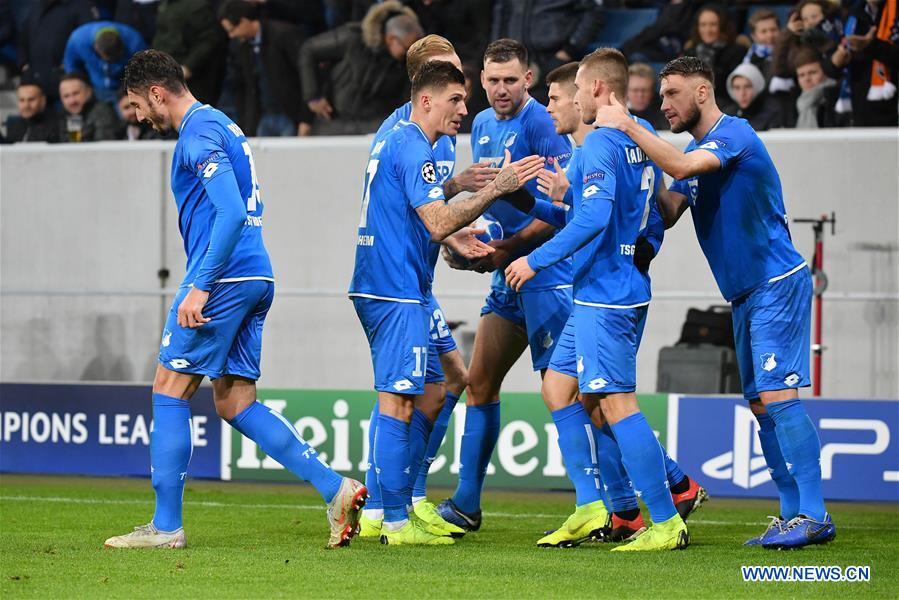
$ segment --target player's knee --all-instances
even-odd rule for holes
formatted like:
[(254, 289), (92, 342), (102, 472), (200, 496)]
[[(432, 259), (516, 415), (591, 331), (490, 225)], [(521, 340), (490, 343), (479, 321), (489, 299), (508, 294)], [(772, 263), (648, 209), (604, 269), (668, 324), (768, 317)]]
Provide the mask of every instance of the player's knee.
[(446, 372), (446, 392), (459, 396), (463, 393), (470, 383), (468, 371), (463, 365), (460, 369), (455, 369)]
[(166, 368), (158, 364), (152, 388), (153, 393), (186, 400), (191, 398), (202, 381), (202, 376), (192, 374), (177, 372)]
[(499, 395), (500, 389), (498, 385), (490, 381), (480, 380), (476, 378), (472, 378), (468, 386), (467, 399), (467, 404), (476, 406), (488, 404), (499, 401)]

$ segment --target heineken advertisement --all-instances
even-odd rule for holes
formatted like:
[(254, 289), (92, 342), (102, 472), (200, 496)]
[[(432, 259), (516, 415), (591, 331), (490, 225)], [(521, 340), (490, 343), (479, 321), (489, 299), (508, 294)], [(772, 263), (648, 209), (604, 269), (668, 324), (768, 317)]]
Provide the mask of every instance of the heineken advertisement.
[[(301, 436), (337, 471), (358, 478), (364, 477), (369, 454), (368, 429), (375, 393), (370, 391), (298, 390), (260, 389), (258, 393), (259, 400), (269, 407), (280, 412), (293, 423)], [(507, 393), (502, 396), (502, 425), (494, 458), (488, 470), (489, 485), (497, 487), (540, 489), (570, 488), (557, 442), (557, 431), (539, 393)], [(223, 424), (222, 478), (237, 480), (296, 480), (279, 463), (264, 454), (253, 442)], [(465, 412), (464, 397), (457, 406), (441, 449), (431, 468), (429, 483), (438, 486), (455, 486), (457, 479)], [(664, 443), (666, 439), (668, 395), (639, 395), (640, 405), (650, 424)]]

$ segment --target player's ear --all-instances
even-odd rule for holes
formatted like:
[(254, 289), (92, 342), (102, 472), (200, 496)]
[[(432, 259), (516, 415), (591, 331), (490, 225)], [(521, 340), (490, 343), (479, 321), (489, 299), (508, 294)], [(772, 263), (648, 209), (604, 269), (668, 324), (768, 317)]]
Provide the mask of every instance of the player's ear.
[(533, 71), (529, 69), (526, 71), (525, 78), (525, 83), (526, 89), (530, 89), (532, 85), (533, 81)]
[(482, 89), (486, 89), (486, 82), (485, 73), (483, 69), (480, 72), (480, 81)]

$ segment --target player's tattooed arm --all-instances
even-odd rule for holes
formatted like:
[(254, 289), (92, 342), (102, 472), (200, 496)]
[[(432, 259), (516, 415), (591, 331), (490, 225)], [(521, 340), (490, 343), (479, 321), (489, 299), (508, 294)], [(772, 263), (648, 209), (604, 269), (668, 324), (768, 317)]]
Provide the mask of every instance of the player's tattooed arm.
[(450, 199), (463, 191), (474, 193), (482, 189), (488, 184), (495, 179), (496, 175), (500, 172), (499, 168), (493, 167), (488, 164), (474, 163), (457, 175), (445, 182), (443, 186), (445, 199)]
[(598, 108), (595, 125), (599, 127), (608, 127), (617, 129), (628, 135), (663, 171), (680, 180), (721, 169), (721, 163), (717, 156), (708, 150), (698, 149), (685, 153), (648, 130), (630, 117), (624, 106), (615, 96), (614, 91), (610, 96), (611, 104)]
[(480, 215), (499, 197), (515, 190), (535, 178), (544, 164), (543, 158), (536, 156), (529, 156), (514, 162), (509, 161), (508, 150), (506, 163), (494, 180), (468, 198), (454, 203), (446, 203), (442, 200), (432, 202), (418, 207), (416, 211), (431, 234), (432, 241), (441, 242), (449, 235), (472, 222)]

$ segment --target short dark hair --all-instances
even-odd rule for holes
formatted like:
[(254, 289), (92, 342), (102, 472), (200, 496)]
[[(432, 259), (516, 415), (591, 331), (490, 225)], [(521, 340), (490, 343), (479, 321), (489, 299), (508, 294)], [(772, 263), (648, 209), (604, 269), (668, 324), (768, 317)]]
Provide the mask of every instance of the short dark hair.
[(31, 75), (31, 69), (23, 73), (17, 86), (16, 87), (17, 91), (20, 88), (27, 86), (31, 86), (38, 87), (43, 95), (47, 95), (43, 85), (35, 76)]
[(778, 26), (780, 26), (780, 21), (777, 14), (771, 10), (766, 8), (762, 8), (756, 11), (748, 18), (748, 24), (752, 33), (760, 22), (773, 19), (777, 22)]
[(238, 25), (243, 17), (251, 21), (259, 20), (260, 16), (258, 5), (244, 0), (226, 0), (220, 7), (218, 13), (218, 21), (227, 20), (233, 25)]
[(693, 76), (699, 76), (704, 78), (714, 85), (714, 75), (712, 70), (707, 64), (697, 57), (689, 56), (685, 56), (673, 60), (666, 64), (660, 73), (658, 78), (662, 79), (672, 75), (678, 75), (686, 77)]
[(176, 94), (182, 94), (187, 88), (181, 65), (172, 57), (166, 53), (158, 50), (151, 49), (138, 52), (131, 57), (125, 67), (122, 78), (122, 85), (127, 91), (145, 95), (150, 87), (154, 85), (160, 86)]
[(92, 86), (86, 75), (82, 73), (77, 71), (73, 71), (64, 74), (60, 79), (60, 84), (65, 81), (77, 80), (81, 82), (88, 87), (92, 87)]
[(813, 48), (806, 46), (802, 46), (794, 52), (790, 58), (791, 67), (794, 71), (803, 66), (815, 63), (822, 64), (822, 54)]
[(553, 83), (565, 84), (563, 83), (572, 84), (575, 80), (579, 64), (577, 61), (564, 64), (554, 69), (547, 74), (545, 80), (547, 87)]
[(615, 48), (602, 47), (595, 50), (582, 59), (580, 66), (589, 70), (593, 70), (605, 84), (621, 98), (626, 96), (629, 75), (627, 59), (621, 51)]
[(529, 63), (527, 47), (520, 42), (516, 40), (508, 38), (503, 38), (491, 42), (486, 48), (484, 56), (484, 62), (490, 61), (500, 63), (505, 63), (515, 59), (519, 60), (526, 69)]
[(94, 39), (94, 47), (97, 52), (104, 60), (108, 59), (111, 62), (118, 62), (122, 57), (124, 53), (124, 45), (121, 37), (117, 29), (113, 27), (102, 27), (97, 32)]
[(451, 84), (465, 85), (465, 79), (463, 74), (457, 67), (451, 63), (446, 61), (429, 61), (420, 68), (412, 80), (412, 93), (413, 97), (426, 88), (436, 88), (441, 89)]

